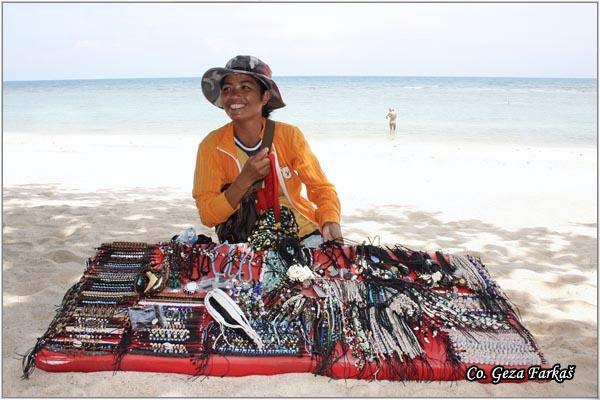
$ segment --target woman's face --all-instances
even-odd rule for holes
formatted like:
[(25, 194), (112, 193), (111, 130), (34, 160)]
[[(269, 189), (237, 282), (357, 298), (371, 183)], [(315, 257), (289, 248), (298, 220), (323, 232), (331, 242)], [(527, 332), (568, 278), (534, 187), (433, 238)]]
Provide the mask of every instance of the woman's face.
[(262, 108), (268, 101), (270, 97), (270, 93), (266, 90), (261, 97), (260, 90), (260, 83), (254, 78), (246, 74), (240, 74), (234, 73), (225, 77), (222, 83), (220, 94), (222, 106), (229, 117), (234, 121), (241, 121), (249, 119), (262, 117)]

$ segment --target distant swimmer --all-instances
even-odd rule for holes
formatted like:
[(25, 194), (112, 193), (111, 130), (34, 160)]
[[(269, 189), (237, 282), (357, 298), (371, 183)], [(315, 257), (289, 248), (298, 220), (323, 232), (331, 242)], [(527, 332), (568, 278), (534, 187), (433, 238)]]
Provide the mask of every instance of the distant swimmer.
[(396, 130), (396, 126), (397, 112), (393, 109), (395, 108), (389, 108), (389, 111), (385, 119), (389, 119), (390, 136), (391, 135), (395, 135)]

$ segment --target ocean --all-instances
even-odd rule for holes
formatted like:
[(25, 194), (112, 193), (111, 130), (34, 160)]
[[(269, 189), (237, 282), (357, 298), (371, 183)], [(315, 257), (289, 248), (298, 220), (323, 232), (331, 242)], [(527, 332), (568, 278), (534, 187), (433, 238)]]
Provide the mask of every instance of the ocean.
[[(386, 115), (390, 106), (398, 111), (397, 134), (423, 140), (493, 142), (592, 145), (597, 144), (596, 79), (401, 77), (329, 77), (275, 77), (287, 106), (272, 113), (272, 118), (296, 125), (308, 136), (330, 135), (355, 136), (388, 135)], [(54, 134), (142, 134), (149, 133), (169, 135), (181, 134), (202, 136), (229, 121), (224, 112), (208, 103), (201, 93), (200, 78), (190, 78), (73, 80), (57, 81), (10, 81), (3, 84), (3, 132)]]

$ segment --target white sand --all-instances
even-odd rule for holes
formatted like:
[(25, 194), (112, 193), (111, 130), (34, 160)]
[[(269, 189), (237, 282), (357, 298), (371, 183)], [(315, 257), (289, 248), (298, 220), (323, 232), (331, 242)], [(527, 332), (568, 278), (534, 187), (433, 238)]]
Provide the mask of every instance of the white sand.
[(61, 136), (18, 135), (8, 132), (3, 137), (3, 220), (3, 396), (476, 396), (597, 396), (597, 324), (596, 147), (556, 147), (463, 143), (424, 143), (407, 136), (370, 138), (314, 137), (308, 138), (325, 171), (338, 188), (342, 205), (342, 227), (346, 237), (356, 241), (371, 239), (383, 243), (400, 243), (416, 249), (462, 251), (478, 254), (521, 313), (525, 326), (532, 331), (550, 364), (576, 364), (575, 380), (564, 383), (483, 385), (469, 382), (441, 383), (335, 381), (302, 373), (267, 377), (189, 379), (183, 375), (139, 373), (48, 373), (36, 370), (29, 381), (20, 381), (20, 357), (46, 329), (65, 291), (80, 278), (86, 258), (93, 255), (96, 244), (116, 240), (161, 241), (190, 225), (209, 235), (211, 231), (201, 228), (190, 192), (197, 145), (201, 137), (67, 135)]

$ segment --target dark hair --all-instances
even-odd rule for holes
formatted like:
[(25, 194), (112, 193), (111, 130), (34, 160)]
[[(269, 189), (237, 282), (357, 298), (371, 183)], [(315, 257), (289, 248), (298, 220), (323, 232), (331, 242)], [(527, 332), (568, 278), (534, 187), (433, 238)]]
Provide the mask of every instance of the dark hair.
[[(267, 91), (268, 90), (264, 83), (260, 80), (252, 76), (253, 79), (258, 83), (259, 87), (260, 94), (261, 100), (266, 90)], [(273, 110), (267, 105), (263, 106), (262, 111), (262, 117), (269, 118)], [(223, 82), (224, 82), (227, 75), (223, 77), (219, 83), (219, 87), (222, 88)]]
[[(272, 111), (273, 111), (267, 104), (263, 106), (262, 111), (262, 116), (266, 118), (269, 118)], [(260, 95), (262, 99), (262, 97), (267, 89), (263, 82), (255, 78), (259, 84), (260, 90)]]

